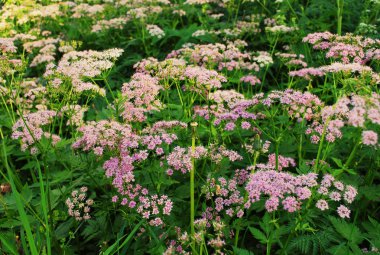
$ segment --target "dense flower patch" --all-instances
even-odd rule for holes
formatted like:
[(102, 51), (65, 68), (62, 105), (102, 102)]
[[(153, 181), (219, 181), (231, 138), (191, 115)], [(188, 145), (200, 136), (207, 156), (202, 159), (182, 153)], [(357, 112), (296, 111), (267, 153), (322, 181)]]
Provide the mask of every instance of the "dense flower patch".
[[(380, 5), (378, 1), (332, 1), (190, 0), (185, 1), (159, 0), (29, 1), (6, 1), (1, 5), (0, 32), (0, 115), (1, 161), (0, 174), (0, 254), (329, 254), (377, 254), (380, 248), (379, 197), (380, 65), (380, 41), (378, 31)], [(319, 8), (334, 9), (334, 13), (320, 12)]]

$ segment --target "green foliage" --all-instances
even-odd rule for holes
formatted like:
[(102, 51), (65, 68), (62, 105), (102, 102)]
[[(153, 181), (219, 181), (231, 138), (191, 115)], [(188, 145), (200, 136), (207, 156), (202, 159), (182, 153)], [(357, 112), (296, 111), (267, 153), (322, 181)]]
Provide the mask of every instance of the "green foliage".
[(334, 237), (329, 229), (325, 229), (317, 232), (313, 234), (305, 234), (294, 237), (290, 243), (288, 248), (289, 252), (294, 251), (299, 252), (303, 254), (314, 254), (312, 255), (321, 254), (327, 254), (327, 250), (334, 239)]
[[(378, 58), (359, 64), (371, 68), (373, 76), (363, 77), (356, 72), (331, 73), (308, 80), (290, 76), (289, 72), (302, 68), (289, 65), (276, 53), (294, 53), (312, 69), (337, 61), (301, 39), (311, 32), (337, 31), (338, 21), (337, 1), (325, 0), (244, 1), (240, 0), (216, 1), (193, 5), (178, 1), (114, 1), (91, 0), (70, 2), (62, 1), (23, 1), (11, 0), (0, 4), (0, 143), (0, 254), (66, 254), (163, 254), (173, 240), (189, 253), (200, 255), (220, 252), (212, 242), (223, 243), (223, 253), (240, 255), (268, 254), (363, 254), (362, 249), (380, 248), (379, 198), (380, 162), (378, 145), (370, 147), (363, 144), (362, 130), (372, 130), (379, 134), (379, 128), (375, 121), (342, 127), (342, 138), (333, 142), (324, 137), (316, 144), (312, 143), (307, 131), (314, 121), (303, 116), (311, 110), (322, 123), (322, 107), (333, 105), (344, 96), (363, 95), (368, 100), (380, 91), (378, 82), (372, 80), (380, 71)], [(191, 90), (198, 85), (195, 77), (191, 82), (182, 77), (166, 77), (160, 81), (161, 89), (156, 99), (163, 103), (158, 109), (144, 113), (147, 118), (144, 122), (125, 121), (120, 113), (124, 103), (130, 99), (122, 90), (123, 84), (130, 81), (136, 70), (134, 65), (149, 57), (164, 60), (170, 52), (174, 56), (188, 51), (196, 44), (226, 47), (226, 50), (200, 50), (177, 60), (188, 63), (180, 68), (199, 66), (217, 72), (227, 78), (220, 90), (226, 93), (224, 98), (239, 93), (250, 103), (250, 99), (291, 88), (316, 95), (325, 104), (314, 109), (283, 107), (287, 103), (274, 97), (264, 104), (254, 103), (244, 114), (253, 114), (249, 128), (241, 128), (242, 121), (234, 119), (241, 109), (228, 112), (235, 102), (216, 103), (208, 97), (217, 90), (205, 86), (198, 92)], [(144, 148), (148, 160), (134, 161), (133, 182), (149, 189), (149, 195), (167, 195), (174, 204), (170, 215), (153, 214), (144, 217), (128, 204), (120, 204), (121, 191), (116, 189), (113, 178), (105, 175), (104, 164), (109, 158), (134, 157), (141, 148), (124, 148), (122, 143), (97, 155), (88, 149), (75, 149), (71, 146), (83, 135), (80, 126), (104, 120), (111, 120), (130, 127), (136, 135), (145, 135), (156, 122), (177, 120), (188, 124), (195, 121), (199, 124), (193, 134), (191, 128), (167, 131), (179, 138), (170, 145), (161, 143), (163, 153)], [(329, 174), (358, 188), (359, 198), (351, 206), (350, 218), (345, 220), (334, 217), (336, 207), (345, 202), (328, 200), (330, 210), (322, 211), (316, 208), (316, 201), (323, 197), (316, 188), (310, 188), (311, 198), (304, 199), (295, 212), (286, 212), (280, 199), (278, 210), (268, 213), (264, 207), (269, 194), (261, 195), (260, 200), (244, 208), (249, 198), (246, 186), (249, 176), (268, 163), (269, 154), (291, 157), (297, 165), (281, 170), (296, 174)], [(72, 77), (58, 72), (53, 74), (54, 80), (45, 75), (47, 62), (31, 66), (33, 60), (40, 57), (45, 43), (52, 48), (55, 66), (65, 54), (59, 47), (70, 46), (74, 51), (120, 49), (125, 50), (120, 58), (114, 61), (109, 69), (94, 77), (79, 77), (88, 85), (95, 85), (104, 90), (106, 96), (91, 92), (75, 93)], [(367, 36), (366, 43), (379, 37), (380, 16), (380, 1), (364, 0), (343, 0), (342, 33), (355, 33), (346, 40), (355, 41), (355, 35)], [(215, 145), (238, 152), (244, 159), (234, 162), (223, 155), (215, 160), (209, 156), (194, 160), (195, 180), (190, 186), (189, 174), (175, 170), (172, 176), (168, 174), (167, 156), (177, 146), (188, 149), (193, 138), (195, 144), (208, 149)], [(26, 142), (12, 137), (17, 119), (24, 123), (26, 114), (46, 109), (57, 112), (52, 122), (42, 127), (41, 139), (32, 138), (38, 152), (23, 148)], [(220, 177), (230, 180), (240, 174), (237, 169), (246, 170), (234, 196), (240, 197), (239, 206), (231, 202), (233, 209), (244, 211), (243, 217), (231, 216), (223, 209), (216, 211), (215, 196), (222, 196), (232, 188), (220, 189)], [(65, 201), (81, 186), (88, 186), (87, 198), (95, 201), (91, 209), (91, 219), (80, 221), (70, 215)], [(73, 126), (62, 107), (78, 105), (88, 109)], [(185, 237), (190, 233), (190, 216), (194, 213), (197, 219), (207, 219), (207, 227), (197, 226), (197, 240)], [(161, 38), (148, 32), (147, 24), (157, 25), (165, 34)], [(255, 75), (261, 81), (253, 86), (240, 80), (245, 75)], [(92, 31), (96, 25), (111, 23), (120, 17), (123, 24)], [(157, 67), (149, 71), (152, 76), (159, 71), (170, 73), (176, 69)], [(237, 51), (245, 56), (252, 67), (245, 69), (238, 56)], [(206, 115), (216, 111), (215, 116), (200, 117), (193, 114), (202, 107)], [(150, 220), (157, 216), (162, 217), (164, 223), (157, 228)], [(73, 8), (85, 6), (80, 15), (73, 17)], [(229, 120), (237, 126), (229, 131), (223, 126)], [(255, 59), (258, 55), (258, 60), (273, 59), (273, 64), (263, 64)], [(47, 134), (57, 134), (61, 139), (56, 143)], [(16, 46), (16, 52), (6, 50), (8, 43)], [(283, 28), (283, 32), (269, 32), (272, 27)], [(214, 225), (219, 219), (223, 230), (217, 230)], [(56, 78), (63, 82), (55, 88), (52, 84)], [(130, 13), (141, 10), (141, 19)], [(264, 141), (272, 142), (268, 148), (262, 149)], [(59, 39), (58, 43), (46, 43), (50, 38)], [(233, 66), (232, 70), (222, 67), (222, 63)], [(222, 117), (220, 126), (216, 120), (217, 114)], [(210, 199), (206, 198), (210, 189), (214, 189)], [(25, 49), (29, 42), (38, 46)], [(219, 63), (213, 61), (213, 57), (224, 59)], [(11, 62), (21, 60), (19, 67)], [(119, 195), (118, 202), (110, 202)], [(191, 210), (191, 201), (196, 209)]]

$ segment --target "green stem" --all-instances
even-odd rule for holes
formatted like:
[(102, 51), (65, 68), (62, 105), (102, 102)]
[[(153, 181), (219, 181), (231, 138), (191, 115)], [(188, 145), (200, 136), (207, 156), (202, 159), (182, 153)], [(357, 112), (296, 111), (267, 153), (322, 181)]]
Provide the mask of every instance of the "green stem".
[(266, 255), (270, 255), (271, 253), (270, 254), (271, 250), (271, 237), (270, 237), (267, 243), (266, 250)]
[(275, 157), (276, 163), (275, 161), (276, 165), (276, 171), (278, 171), (279, 167), (279, 142), (276, 141), (275, 148), (275, 153), (276, 159)]
[[(253, 164), (252, 163), (253, 169), (251, 170), (251, 174), (254, 174), (255, 168), (257, 162), (258, 156), (259, 158), (260, 153), (259, 151), (255, 151), (254, 155)], [(239, 224), (238, 226), (235, 233), (235, 239), (234, 246), (237, 247), (238, 247), (238, 243), (240, 230), (241, 230)], [(244, 200), (244, 205), (248, 200), (248, 192), (245, 191)], [(241, 220), (241, 219), (238, 219), (240, 224)]]
[(116, 98), (107, 79), (107, 77), (102, 77), (107, 87), (110, 92), (112, 99), (115, 101)]
[(303, 131), (305, 120), (302, 120), (301, 127), (301, 131), (299, 144), (298, 149), (298, 154), (299, 166), (301, 166), (302, 162), (302, 150), (303, 136), (303, 134), (304, 136)]
[(324, 141), (325, 140), (326, 130), (329, 123), (330, 118), (329, 120), (328, 118), (324, 126), (323, 132), (319, 145), (317, 156), (314, 168), (314, 172), (317, 173), (318, 173), (319, 160), (321, 155), (322, 150)]
[(337, 34), (340, 35), (342, 34), (342, 22), (343, 10), (344, 0), (337, 0), (338, 9), (337, 12)]
[(195, 150), (196, 127), (198, 125), (196, 122), (192, 122), (194, 123), (191, 123), (192, 131), (192, 155), (191, 160), (192, 164), (192, 168), (190, 172), (190, 217), (191, 237), (193, 249), (195, 249), (195, 237), (194, 239), (195, 233), (194, 223), (195, 217), (195, 200), (194, 195), (195, 185), (195, 160), (194, 156)]
[(345, 169), (349, 167), (350, 164), (354, 158), (357, 150), (360, 145), (360, 140), (358, 140), (358, 141), (355, 145), (348, 158), (345, 164), (344, 163), (344, 167)]

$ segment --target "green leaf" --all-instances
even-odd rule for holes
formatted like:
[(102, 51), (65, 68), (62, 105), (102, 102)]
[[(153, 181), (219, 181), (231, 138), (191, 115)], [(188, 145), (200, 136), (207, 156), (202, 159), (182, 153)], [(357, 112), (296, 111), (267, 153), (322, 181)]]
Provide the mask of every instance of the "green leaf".
[(341, 160), (337, 158), (332, 157), (331, 159), (336, 163), (338, 167), (343, 168), (343, 164)]
[(363, 235), (360, 231), (358, 227), (341, 219), (336, 218), (330, 216), (329, 218), (336, 231), (344, 238), (351, 243), (355, 244), (359, 244), (361, 243), (363, 239)]
[[(141, 220), (133, 229), (128, 235), (125, 235), (121, 238), (120, 238), (111, 246), (102, 254), (105, 255), (110, 255), (114, 254), (120, 250), (122, 248), (127, 245), (127, 244), (130, 240), (135, 234), (144, 221), (145, 220)], [(120, 246), (119, 243), (125, 236), (126, 236), (127, 236), (126, 238)], [(115, 250), (113, 250), (117, 247), (119, 247)]]
[(253, 227), (249, 227), (249, 229), (251, 233), (256, 239), (260, 241), (260, 243), (264, 244), (268, 243), (268, 239), (266, 235), (260, 231), (260, 230)]
[(176, 198), (182, 199), (187, 198), (191, 197), (190, 196), (190, 185), (187, 183), (186, 183), (182, 185), (177, 188), (175, 192), (176, 196)]
[(237, 255), (254, 255), (254, 253), (248, 250), (240, 248), (234, 246), (233, 249), (234, 254)]
[(261, 228), (265, 232), (266, 236), (270, 236), (269, 235), (271, 231), (271, 225), (270, 221), (271, 221), (269, 213), (265, 213), (264, 217), (263, 217), (261, 222), (259, 224)]
[[(7, 252), (3, 254), (11, 254), (18, 255), (16, 244), (15, 243), (13, 239), (9, 240), (10, 239), (9, 237), (7, 238), (3, 233), (1, 234), (0, 235), (1, 246), (4, 250), (2, 251)], [(12, 238), (14, 239), (14, 237)]]
[(374, 185), (370, 186), (364, 186), (359, 188), (359, 193), (364, 195), (368, 200), (373, 201), (380, 201), (380, 195), (379, 197), (380, 191), (380, 185)]
[(348, 247), (345, 243), (344, 243), (337, 245), (333, 246), (329, 249), (330, 253), (336, 255), (348, 255), (352, 254), (352, 253)]
[(62, 223), (56, 228), (55, 232), (55, 236), (57, 239), (61, 239), (65, 238), (69, 235), (69, 231), (70, 229), (73, 224), (74, 220), (71, 216), (69, 219), (69, 220)]
[(18, 226), (22, 226), (22, 222), (18, 220), (13, 219), (9, 219), (5, 218), (0, 221), (0, 228), (13, 228)]
[(12, 189), (12, 192), (15, 198), (16, 202), (17, 209), (19, 213), (20, 218), (22, 222), (26, 232), (27, 238), (32, 255), (38, 255), (36, 244), (34, 238), (31, 227), (30, 222), (28, 218), (24, 207), (26, 202), (22, 200), (27, 194), (31, 194), (31, 192), (27, 185), (24, 186), (22, 192), (22, 196), (18, 191), (15, 182), (14, 183), (15, 178), (14, 173), (10, 167), (9, 167), (7, 155), (5, 149), (5, 144), (4, 140), (2, 140), (3, 144), (2, 149), (3, 147), (2, 160), (3, 162), (8, 174), (8, 179)]

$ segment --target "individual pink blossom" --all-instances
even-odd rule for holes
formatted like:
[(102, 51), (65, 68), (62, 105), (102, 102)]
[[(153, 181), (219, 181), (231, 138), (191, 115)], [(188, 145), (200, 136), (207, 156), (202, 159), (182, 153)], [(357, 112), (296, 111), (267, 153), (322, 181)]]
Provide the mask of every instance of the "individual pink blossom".
[(332, 192), (331, 192), (329, 196), (331, 200), (336, 201), (340, 201), (341, 199), (341, 194), (338, 192), (334, 191)]
[(324, 211), (328, 209), (329, 209), (328, 202), (326, 201), (327, 200), (321, 199), (317, 201), (316, 206), (316, 207), (322, 211)]
[(340, 217), (343, 218), (350, 218), (350, 215), (351, 211), (345, 206), (344, 205), (340, 205), (337, 209), (337, 211)]
[(282, 204), (285, 210), (291, 213), (296, 211), (300, 209), (300, 202), (293, 196), (287, 196), (282, 202)]
[(358, 194), (357, 190), (353, 186), (349, 185), (346, 186), (346, 191), (345, 191), (343, 196), (344, 200), (348, 203), (352, 203), (357, 195)]
[(369, 130), (362, 132), (362, 143), (365, 145), (372, 146), (376, 146), (378, 143), (378, 134), (376, 132)]

